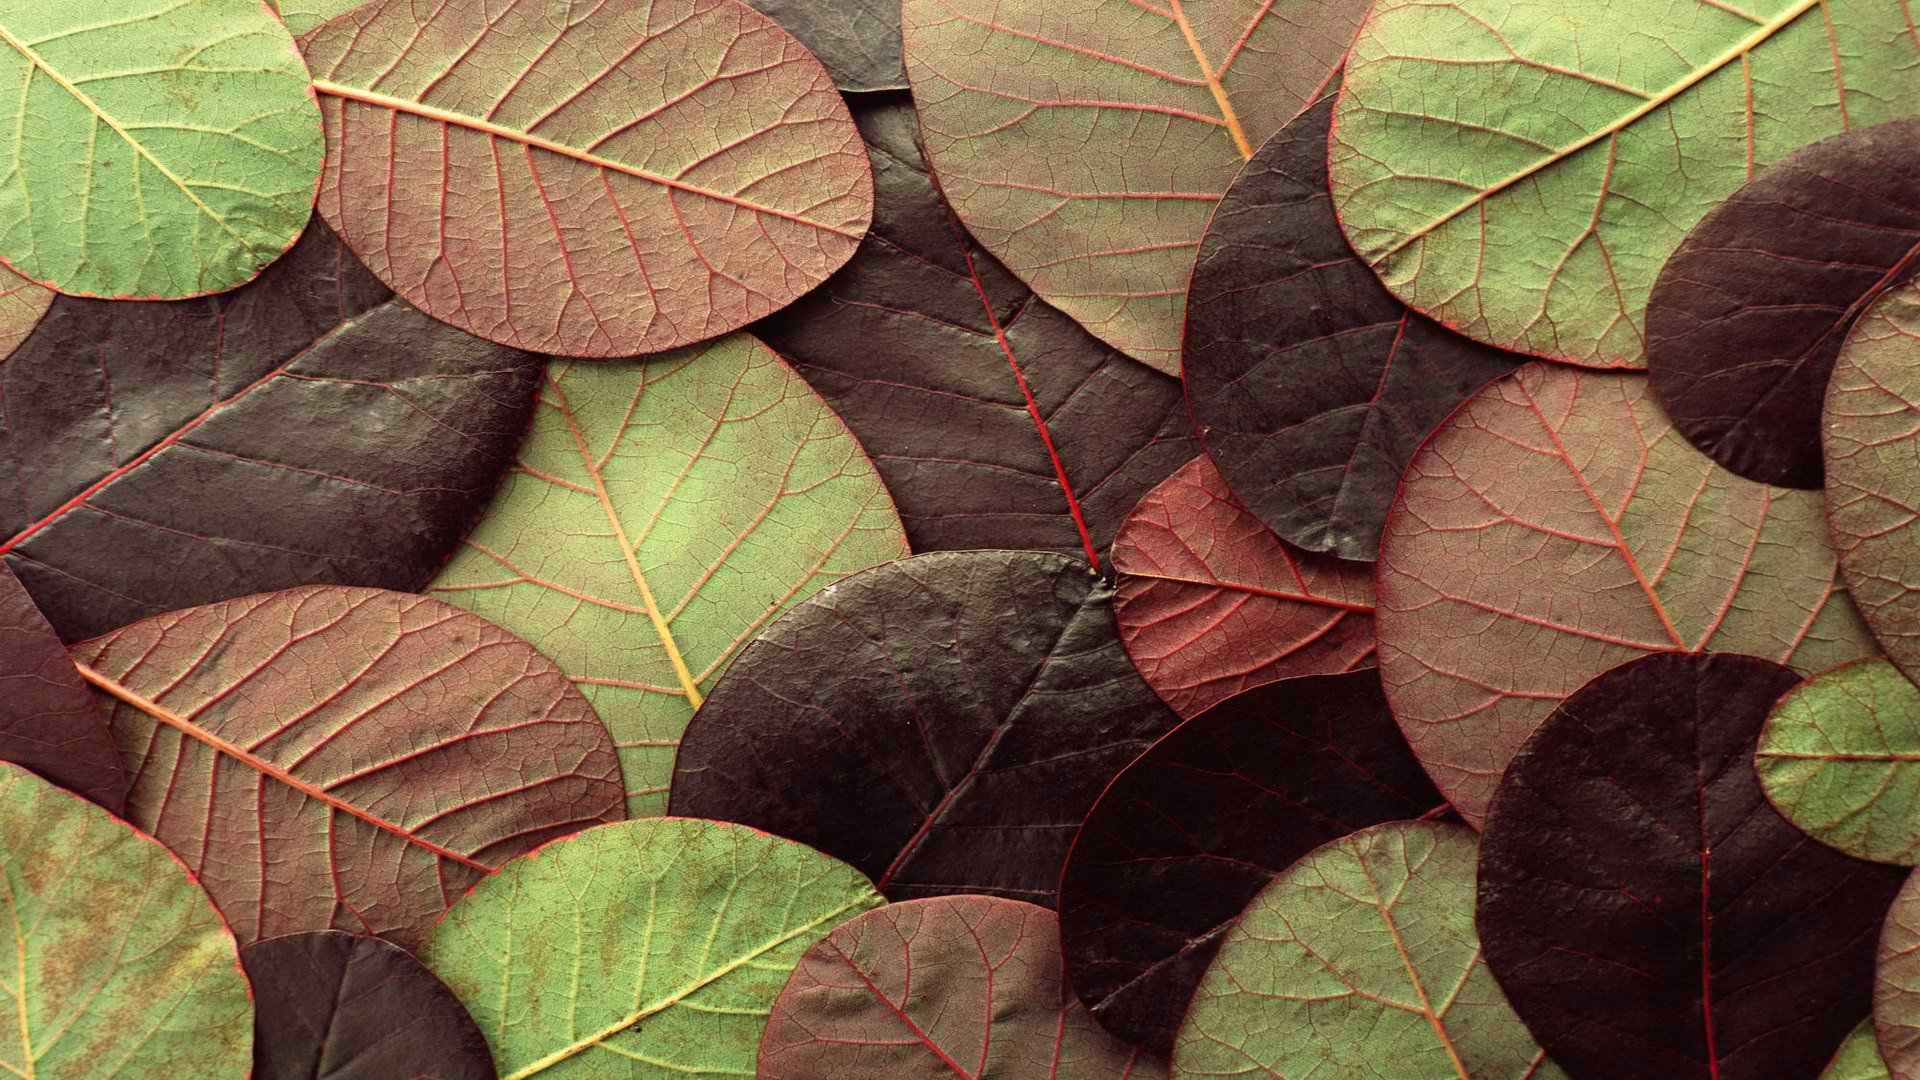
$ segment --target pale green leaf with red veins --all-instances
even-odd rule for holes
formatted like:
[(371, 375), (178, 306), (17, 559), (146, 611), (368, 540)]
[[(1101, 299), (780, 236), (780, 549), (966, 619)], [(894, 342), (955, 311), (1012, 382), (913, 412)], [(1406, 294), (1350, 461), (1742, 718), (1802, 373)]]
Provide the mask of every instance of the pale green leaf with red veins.
[(245, 1080), (251, 1071), (254, 1012), (233, 935), (192, 877), (162, 846), (105, 811), (11, 764), (0, 763), (0, 921), (11, 928), (11, 945), (0, 954), (0, 985), (9, 1000), (0, 1011), (0, 1072), (30, 1080), (93, 1077), (192, 1077), (198, 1080)]
[(593, 828), (565, 838), (505, 867), (453, 908), (429, 936), (420, 958), (463, 1000), (489, 1042), (502, 1080), (657, 1080), (686, 1075), (752, 1076), (761, 1032), (776, 997), (805, 952), (838, 924), (884, 902), (867, 877), (811, 848), (742, 826), (687, 818), (659, 818)]
[(268, 0), (277, 5), (277, 12), (295, 39), (309, 33), (326, 22), (358, 7), (364, 0)]
[(1407, 305), (1486, 343), (1597, 367), (1644, 367), (1644, 314), (1653, 281), (1692, 225), (1764, 167), (1820, 137), (1920, 113), (1920, 42), (1905, 0), (1450, 0), (1381, 0), (1352, 50), (1330, 147), (1332, 194), (1350, 242)]
[(30, 334), (50, 305), (54, 295), (51, 291), (0, 266), (0, 360), (4, 360)]
[(1840, 585), (1818, 493), (1769, 487), (1722, 470), (1672, 429), (1640, 377), (1534, 364), (1490, 385), (1459, 408), (1412, 460), (1387, 523), (1376, 575), (1379, 663), (1393, 713), (1440, 790), (1471, 823), (1480, 821), (1508, 760), (1562, 699), (1602, 672), (1651, 652), (1711, 651), (1747, 653), (1789, 665), (1806, 674), (1876, 653), (1871, 637)]
[(1849, 1035), (1821, 1075), (1819, 1080), (1890, 1080), (1890, 1074), (1880, 1052), (1872, 1020), (1863, 1022)]
[(1202, 454), (1143, 496), (1116, 536), (1111, 553), (1116, 576), (1115, 619), (1124, 646), (1145, 679), (1182, 718), (1190, 718), (1230, 696), (1259, 685), (1301, 675), (1335, 673), (1373, 666), (1372, 584), (1368, 566), (1292, 549), (1237, 501), (1211, 459)]
[(112, 699), (111, 730), (132, 776), (127, 818), (175, 851), (197, 875), (245, 943), (284, 933), (332, 929), (379, 935), (409, 948), (469, 887), (506, 861), (554, 837), (625, 816), (617, 760), (610, 736), (561, 671), (527, 644), (478, 617), (426, 597), (372, 589), (312, 586), (157, 615), (71, 649), (81, 677)]
[(1769, 800), (1782, 815), (1813, 838), (1859, 858), (1906, 865), (1920, 864), (1920, 690), (1889, 662), (1874, 660), (1849, 664), (1818, 675), (1794, 688), (1773, 707), (1755, 754), (1756, 769)]
[(1565, 1080), (1512, 1010), (1481, 956), (1475, 923), (1477, 841), (1472, 831), (1457, 825), (1406, 822), (1375, 826), (1321, 847), (1284, 872), (1252, 900), (1206, 973), (1178, 1037), (1173, 1058), (1173, 1080), (1232, 1077), (1376, 1076), (1502, 1080)]
[(1911, 677), (1920, 676), (1920, 282), (1911, 282), (1883, 295), (1861, 316), (1843, 345), (1828, 387), (1822, 427), (1827, 476), (1826, 501), (1828, 519), (1849, 590), (1889, 657)]
[(907, 69), (930, 162), (949, 200), (974, 237), (1040, 296), (1117, 349), (1162, 371), (1178, 375), (1181, 328), (1188, 279), (1209, 215), (1228, 184), (1257, 146), (1310, 103), (1338, 66), (1367, 8), (1366, 0), (1016, 0), (987, 5), (960, 0), (904, 0), (903, 31)]
[(308, 221), (324, 150), (318, 112), (303, 63), (286, 29), (259, 0), (89, 0), (83, 3), (19, 2), (0, 9), (0, 142), (8, 148), (0, 172), (0, 259), (28, 278), (69, 294), (100, 297), (181, 298), (223, 291), (245, 283), (294, 243)]
[(639, 363), (552, 362), (520, 460), (475, 532), (429, 589), (520, 634), (554, 658), (592, 701), (620, 747), (632, 815), (662, 813), (679, 738), (696, 708), (739, 649), (782, 612), (849, 573), (908, 555), (902, 524), (872, 464), (847, 428), (785, 362), (749, 335)]
[(667, 350), (721, 335), (782, 307), (822, 282), (851, 256), (873, 216), (872, 179), (863, 143), (827, 71), (789, 33), (738, 0), (618, 0), (558, 5), (547, 0), (502, 0), (498, 3), (375, 0), (302, 39), (326, 121), (327, 165), (319, 210), (370, 268), (403, 297), (437, 318), (497, 342), (547, 353), (606, 358)]

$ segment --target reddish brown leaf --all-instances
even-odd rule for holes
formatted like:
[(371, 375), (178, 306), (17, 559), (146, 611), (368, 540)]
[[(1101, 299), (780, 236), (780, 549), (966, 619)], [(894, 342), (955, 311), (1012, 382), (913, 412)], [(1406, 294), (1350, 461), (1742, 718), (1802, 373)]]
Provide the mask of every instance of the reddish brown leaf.
[(1145, 678), (1182, 717), (1190, 717), (1248, 688), (1295, 676), (1344, 671), (1373, 666), (1372, 583), (1365, 567), (1291, 549), (1238, 503), (1214, 464), (1203, 454), (1169, 477), (1140, 501), (1115, 540), (1112, 555), (1116, 578), (1115, 615), (1123, 644)]
[(1873, 993), (1873, 1026), (1888, 1074), (1900, 1080), (1911, 1080), (1920, 1074), (1920, 996), (1920, 875), (1909, 874), (1888, 911), (1880, 936)]
[(981, 896), (951, 896), (887, 905), (843, 923), (806, 952), (775, 1004), (761, 1043), (756, 1074), (759, 1080), (1056, 1080), (1156, 1080), (1166, 1075), (1165, 1066), (1103, 1031), (1074, 998), (1064, 979), (1055, 915), (1044, 908), (1017, 901)]
[(66, 649), (14, 575), (0, 565), (0, 760), (11, 761), (95, 802), (118, 815), (124, 814), (128, 780), (109, 730), (104, 706), (74, 671)]
[(444, 909), (499, 863), (584, 826), (624, 818), (624, 795), (612, 740), (584, 698), (552, 662), (496, 625), (433, 599), (369, 589), (311, 587), (255, 596), (150, 618), (72, 649), (82, 676), (116, 700), (110, 721), (122, 756), (134, 769), (127, 816), (182, 856), (245, 941), (297, 931), (349, 928), (413, 946)]

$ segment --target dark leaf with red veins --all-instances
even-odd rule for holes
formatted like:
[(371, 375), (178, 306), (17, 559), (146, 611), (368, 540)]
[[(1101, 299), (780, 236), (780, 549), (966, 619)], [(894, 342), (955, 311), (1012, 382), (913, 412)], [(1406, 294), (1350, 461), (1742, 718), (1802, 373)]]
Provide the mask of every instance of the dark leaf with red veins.
[(891, 0), (750, 0), (752, 6), (771, 17), (813, 52), (830, 73), (841, 90), (849, 93), (906, 89), (907, 83), (901, 55), (900, 4)]
[(439, 324), (391, 295), (317, 219), (294, 249), (242, 289), (203, 299), (143, 304), (58, 297), (37, 328), (0, 369), (6, 423), (0, 430), (0, 467), (13, 494), (0, 512), (0, 551), (64, 640), (78, 640), (163, 611), (278, 588), (321, 582), (415, 590), (427, 582), (485, 507), (527, 424), (543, 365), (535, 355), (492, 345)]
[(561, 669), (521, 640), (477, 616), (428, 598), (379, 590), (318, 586), (248, 597), (153, 617), (72, 648), (81, 676), (114, 699), (110, 725), (133, 776), (127, 818), (181, 855), (245, 942), (298, 931), (340, 929), (379, 935), (411, 948), (449, 905), (500, 864), (548, 840), (625, 815), (624, 792), (612, 738)]
[(1293, 678), (1238, 695), (1176, 728), (1120, 773), (1088, 814), (1066, 862), (1058, 903), (1068, 968), (1079, 997), (1107, 1029), (1161, 1054), (1168, 1054), (1194, 991), (1240, 910), (1279, 872), (1322, 844), (1384, 821), (1417, 817), (1445, 807), (1392, 721), (1375, 671)]
[(1160, 484), (1138, 503), (1114, 542), (1112, 556), (1116, 577), (1115, 615), (1122, 641), (1145, 678), (1182, 717), (1191, 717), (1244, 690), (1281, 679), (1373, 666), (1372, 581), (1364, 566), (1292, 549), (1239, 504), (1211, 460), (1202, 454)]
[(986, 548), (1050, 549), (1099, 561), (1134, 502), (1196, 452), (1178, 383), (1116, 352), (1037, 299), (970, 240), (948, 209), (922, 163), (911, 102), (903, 93), (856, 104), (856, 116), (872, 160), (876, 184), (876, 223), (854, 259), (822, 288), (754, 328), (818, 390), (854, 430), (886, 479), (916, 551)]
[(1774, 700), (1800, 680), (1792, 669), (1751, 656), (1672, 653), (1646, 657), (1607, 672), (1568, 698), (1516, 754), (1494, 798), (1481, 843), (1477, 924), (1489, 965), (1514, 1008), (1550, 1056), (1573, 1076), (1601, 1080), (1801, 1080), (1818, 1075), (1869, 1008), (1877, 934), (1906, 870), (1852, 859), (1804, 835), (1771, 808), (1752, 767), (1755, 744)]
[(435, 975), (405, 951), (381, 939), (331, 930), (270, 937), (244, 948), (239, 956), (252, 987), (255, 1009), (254, 1080), (494, 1080), (497, 1074), (485, 1037), (459, 1000)]
[(845, 922), (806, 952), (775, 1004), (758, 1052), (757, 1080), (1120, 1080), (1162, 1080), (1167, 1067), (1101, 1029), (1074, 998), (1063, 972), (1055, 913), (1030, 903), (984, 896), (949, 896), (887, 905)]
[(680, 746), (669, 802), (672, 814), (740, 822), (811, 845), (865, 872), (890, 899), (984, 892), (1051, 906), (1072, 834), (1112, 776), (1178, 721), (1135, 670), (1115, 634), (1110, 588), (1082, 561), (1046, 552), (939, 552), (881, 565), (827, 587), (787, 613), (738, 655), (693, 720)]
[(1334, 97), (1330, 94), (1261, 145), (1223, 197), (1202, 239), (1188, 297), (1182, 375), (1205, 446), (1244, 505), (1290, 544), (1370, 563), (1403, 468), (1432, 428), (1484, 383), (1512, 370), (1521, 358), (1461, 336), (1407, 309), (1348, 247), (1328, 194), (1327, 142)]
[(118, 815), (124, 814), (128, 779), (109, 729), (104, 705), (74, 671), (67, 650), (13, 573), (0, 565), (0, 760), (12, 761), (61, 786), (82, 795)]
[(1878, 293), (1920, 267), (1920, 121), (1897, 121), (1828, 137), (1770, 166), (1696, 224), (1661, 270), (1647, 307), (1647, 364), (1654, 393), (1683, 436), (1727, 469), (1760, 482), (1818, 489), (1822, 484), (1820, 408), (1839, 350), (1859, 315)]

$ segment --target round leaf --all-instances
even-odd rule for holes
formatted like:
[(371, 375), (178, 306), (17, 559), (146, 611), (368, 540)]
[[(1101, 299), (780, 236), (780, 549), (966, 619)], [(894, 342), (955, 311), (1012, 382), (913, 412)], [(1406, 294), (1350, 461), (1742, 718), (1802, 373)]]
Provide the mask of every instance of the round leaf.
[(1675, 6), (1663, 0), (1466, 0), (1440, 5), (1423, 0), (1380, 0), (1351, 53), (1329, 148), (1334, 202), (1353, 248), (1407, 305), (1483, 342), (1595, 367), (1643, 367), (1645, 312), (1654, 279), (1692, 225), (1765, 167), (1815, 139), (1920, 112), (1920, 44), (1905, 0), (1720, 0)]
[(784, 30), (738, 0), (613, 0), (558, 9), (544, 0), (507, 0), (497, 5), (374, 0), (302, 40), (326, 120), (327, 162), (319, 209), (382, 280), (425, 312), (475, 334), (516, 347), (574, 356), (615, 357), (670, 349), (724, 334), (784, 306), (825, 279), (851, 256), (868, 227), (874, 199), (866, 157), (844, 103), (820, 63)]
[(685, 819), (650, 819), (585, 830), (513, 862), (475, 888), (430, 934), (421, 958), (465, 1002), (489, 1040), (502, 1080), (650, 1080), (682, 1074), (750, 1076), (766, 1014), (802, 955), (837, 924), (883, 902), (866, 877), (806, 847), (734, 825)]
[(512, 857), (556, 836), (622, 816), (619, 772), (611, 739), (588, 705), (556, 667), (524, 642), (472, 615), (428, 598), (366, 589), (310, 587), (225, 602), (147, 619), (72, 649), (82, 676), (115, 700), (111, 721), (115, 739), (134, 776), (128, 816), (187, 860), (246, 942), (290, 932), (336, 928), (378, 934), (409, 947), (466, 889)]
[(476, 531), (430, 587), (435, 594), (496, 621), (551, 655), (592, 701), (621, 748), (631, 814), (661, 813), (674, 752), (687, 722), (737, 651), (787, 608), (847, 574), (907, 554), (898, 516), (870, 462), (843, 424), (781, 359), (750, 336), (736, 335), (713, 344), (640, 363), (551, 363), (530, 434), (521, 446), (519, 463)]
[(1761, 737), (1755, 761), (1760, 780), (1776, 810), (1809, 835), (1858, 858), (1909, 865), (1920, 863), (1920, 691), (1889, 662), (1860, 661), (1817, 675), (1789, 692), (1776, 704)]
[(1890, 1073), (1880, 1051), (1873, 1023), (1869, 1020), (1859, 1024), (1841, 1045), (1819, 1080), (1890, 1080)]
[(1920, 1073), (1920, 994), (1920, 881), (1910, 874), (1887, 913), (1878, 944), (1877, 969), (1872, 994), (1872, 1021), (1878, 1036), (1878, 1045), (1889, 1073), (1898, 1080), (1909, 1080)]
[(11, 120), (0, 128), (12, 164), (0, 180), (0, 259), (31, 280), (74, 295), (145, 299), (182, 298), (220, 292), (246, 283), (293, 244), (307, 224), (324, 153), (319, 117), (308, 75), (286, 29), (259, 0), (92, 0), (84, 4), (14, 3), (0, 15), (0, 113)]

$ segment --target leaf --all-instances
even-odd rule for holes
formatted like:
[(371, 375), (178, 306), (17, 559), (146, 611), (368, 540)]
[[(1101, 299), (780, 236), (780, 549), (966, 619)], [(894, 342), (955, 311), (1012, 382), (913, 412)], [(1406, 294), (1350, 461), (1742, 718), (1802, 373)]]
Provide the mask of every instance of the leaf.
[(906, 0), (903, 10), (904, 53), (931, 164), (958, 215), (977, 239), (1038, 295), (1115, 348), (1165, 373), (1177, 374), (1186, 282), (1210, 211), (1253, 149), (1310, 103), (1336, 70), (1369, 4), (1364, 0), (1096, 0), (1073, 4), (1012, 0), (987, 9), (953, 0)]
[(0, 257), (22, 276), (73, 295), (147, 299), (182, 298), (221, 292), (248, 282), (292, 245), (308, 223), (324, 146), (308, 75), (285, 27), (257, 0), (93, 0), (84, 4), (9, 3), (0, 20), (0, 114), (12, 118), (0, 130), (13, 163), (0, 178)]
[(17, 764), (117, 814), (123, 814), (129, 782), (109, 729), (103, 705), (74, 671), (66, 649), (13, 574), (0, 565), (0, 759)]
[(1920, 926), (1916, 926), (1917, 887), (1910, 875), (1888, 910), (1878, 943), (1876, 976), (1872, 991), (1873, 1024), (1878, 1033), (1878, 1047), (1892, 1076), (1905, 1080), (1920, 1070), (1920, 1024), (1914, 1018), (1914, 1003), (1920, 991)]
[(411, 955), (384, 940), (330, 930), (271, 937), (248, 946), (240, 955), (255, 996), (255, 1080), (495, 1080), (496, 1074), (485, 1038), (453, 993)]
[(1791, 690), (1775, 706), (1760, 739), (1754, 765), (1768, 798), (1779, 813), (1815, 839), (1859, 858), (1911, 866), (1920, 862), (1920, 689), (1885, 661), (1865, 659), (1819, 674)]
[(1117, 776), (1088, 813), (1066, 861), (1060, 885), (1061, 936), (1074, 989), (1106, 1028), (1157, 1053), (1167, 1055), (1200, 979), (1246, 904), (1278, 873), (1315, 848), (1371, 825), (1446, 809), (1391, 719), (1375, 671), (1291, 678), (1232, 697), (1168, 733)]
[(852, 255), (872, 216), (871, 181), (857, 133), (827, 73), (787, 32), (737, 0), (616, 0), (557, 9), (545, 0), (508, 0), (496, 5), (374, 0), (302, 41), (326, 118), (327, 162), (319, 209), (382, 280), (434, 317), (505, 345), (576, 356), (617, 357), (676, 348), (726, 333), (785, 305), (821, 282)]
[(684, 1074), (750, 1076), (765, 1017), (800, 956), (838, 923), (883, 902), (864, 876), (808, 848), (748, 829), (710, 821), (650, 819), (585, 830), (515, 861), (481, 884), (432, 931), (421, 958), (465, 1001), (489, 1039), (503, 1080), (531, 1077), (637, 1080)]
[(1920, 282), (1912, 282), (1883, 295), (1861, 316), (1841, 351), (1825, 398), (1823, 443), (1828, 475), (1825, 510), (1848, 589), (1883, 650), (1910, 678), (1920, 674), (1920, 604), (1913, 595), (1913, 570), (1920, 555), (1920, 530), (1916, 530), (1914, 452), (1920, 438), (1920, 336)]
[(0, 361), (4, 361), (28, 336), (41, 319), (54, 297), (54, 293), (0, 265)]
[(292, 35), (298, 39), (316, 29), (324, 23), (360, 6), (364, 0), (268, 0), (272, 4), (277, 5), (278, 13)]
[(1178, 383), (1112, 350), (1026, 290), (968, 238), (942, 199), (919, 154), (916, 120), (905, 95), (881, 95), (854, 106), (877, 176), (875, 226), (852, 261), (820, 289), (755, 327), (844, 416), (870, 453), (898, 504), (914, 550), (1042, 549), (1083, 555), (1096, 566), (1135, 501), (1197, 451)]
[(869, 566), (908, 554), (897, 515), (873, 467), (843, 424), (783, 361), (745, 334), (641, 364), (552, 363), (519, 463), (478, 528), (430, 587), (436, 595), (496, 621), (551, 655), (594, 704), (620, 749), (632, 815), (662, 813), (673, 753), (689, 719), (736, 653), (778, 615), (827, 584)]
[(1705, 0), (1676, 7), (1661, 0), (1618, 0), (1598, 5), (1549, 0), (1381, 0), (1352, 50), (1329, 148), (1334, 203), (1353, 248), (1407, 305), (1482, 342), (1594, 367), (1642, 367), (1646, 303), (1657, 274), (1693, 224), (1769, 164), (1824, 136), (1914, 114), (1920, 87), (1920, 42), (1902, 0)]
[(1763, 172), (1696, 223), (1656, 279), (1647, 310), (1648, 366), (1654, 393), (1683, 436), (1726, 468), (1757, 481), (1816, 489), (1821, 486), (1820, 409), (1836, 356), (1858, 315), (1882, 289), (1911, 275), (1920, 263), (1920, 165), (1912, 150), (1920, 141), (1920, 122), (1905, 120), (1834, 136), (1805, 147)]
[(1388, 521), (1376, 578), (1379, 663), (1393, 713), (1438, 787), (1472, 825), (1482, 821), (1496, 781), (1524, 740), (1570, 692), (1613, 666), (1649, 653), (1723, 651), (1762, 655), (1810, 673), (1874, 653), (1868, 633), (1838, 583), (1817, 494), (1758, 485), (1720, 469), (1676, 434), (1638, 377), (1529, 364), (1468, 400), (1415, 455)]
[(1178, 721), (1134, 670), (1114, 633), (1110, 588), (1081, 561), (1049, 553), (986, 551), (929, 554), (878, 567), (823, 591), (765, 630), (743, 653), (691, 724), (675, 765), (671, 812), (741, 822), (813, 845), (867, 873), (891, 900), (980, 892), (1051, 906), (1071, 836), (1110, 778)]
[(900, 54), (899, 5), (888, 0), (752, 0), (752, 6), (768, 15), (812, 51), (831, 74), (841, 90), (851, 93), (906, 89), (907, 84)]
[(1342, 1075), (1566, 1080), (1515, 1017), (1481, 958), (1473, 922), (1475, 837), (1458, 825), (1407, 822), (1375, 826), (1319, 847), (1279, 876), (1253, 899), (1207, 971), (1174, 1051), (1172, 1077)]
[(1820, 1076), (1819, 1080), (1890, 1080), (1890, 1074), (1880, 1052), (1872, 1022), (1868, 1020), (1860, 1023), (1847, 1038)]
[(365, 589), (310, 587), (234, 600), (147, 619), (72, 649), (82, 677), (113, 698), (113, 734), (133, 774), (128, 817), (186, 859), (244, 942), (291, 932), (338, 928), (379, 935), (410, 948), (447, 906), (501, 863), (554, 837), (622, 816), (619, 772), (611, 741), (589, 706), (551, 662), (497, 626), (429, 598)]
[(1377, 555), (1382, 525), (1405, 465), (1430, 431), (1485, 382), (1510, 371), (1520, 358), (1479, 345), (1407, 310), (1348, 248), (1328, 194), (1326, 146), (1334, 99), (1327, 95), (1263, 144), (1217, 205), (1200, 245), (1188, 301), (1181, 370), (1195, 419), (1208, 451), (1243, 504), (1286, 541), (1312, 551), (1370, 563)]
[(245, 1080), (249, 1074), (253, 1011), (232, 933), (190, 875), (162, 846), (100, 809), (12, 765), (0, 763), (0, 905), (15, 938), (3, 975), (10, 1007), (0, 1010), (0, 1068), (18, 1077), (190, 1076), (207, 1080)]
[(541, 367), (538, 357), (484, 343), (436, 323), (389, 294), (317, 220), (299, 245), (246, 288), (206, 300), (138, 304), (59, 298), (36, 330), (0, 368), (7, 423), (0, 430), (0, 469), (11, 496), (0, 505), (0, 552), (65, 640), (86, 638), (161, 612), (277, 588), (322, 583), (417, 589), (430, 578), (482, 510), (526, 425)]
[(1291, 549), (1240, 505), (1211, 461), (1202, 454), (1143, 497), (1115, 540), (1112, 555), (1116, 575), (1115, 616), (1120, 638), (1141, 674), (1182, 718), (1192, 717), (1240, 692), (1281, 679), (1374, 666), (1372, 583), (1364, 567)]
[(758, 1056), (757, 1080), (955, 1080), (1148, 1080), (1165, 1076), (1165, 1067), (1103, 1031), (1071, 995), (1061, 961), (1057, 920), (1051, 911), (1025, 902), (981, 896), (946, 896), (879, 907), (842, 924), (808, 950), (774, 1004)]
[(1478, 924), (1488, 962), (1515, 1009), (1554, 1059), (1582, 1079), (1673, 1077), (1679, 1080), (1785, 1080), (1816, 1075), (1867, 1009), (1875, 933), (1904, 871), (1849, 858), (1812, 841), (1771, 810), (1749, 763), (1768, 710), (1799, 678), (1791, 669), (1752, 656), (1667, 654), (1642, 658), (1601, 675), (1564, 702), (1515, 756), (1493, 801), (1481, 841)]

